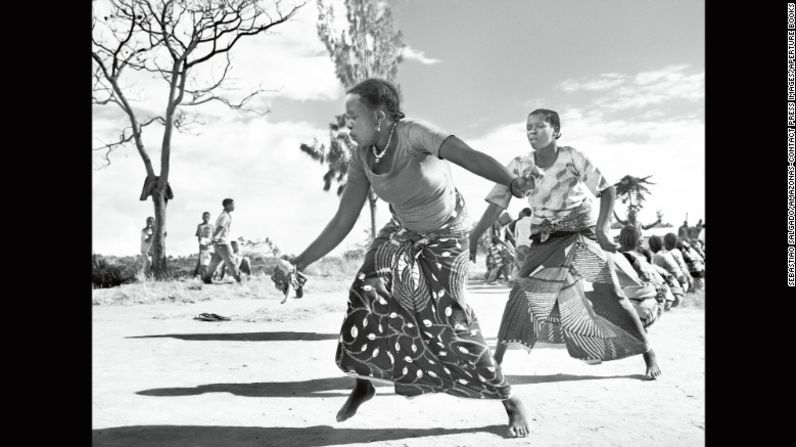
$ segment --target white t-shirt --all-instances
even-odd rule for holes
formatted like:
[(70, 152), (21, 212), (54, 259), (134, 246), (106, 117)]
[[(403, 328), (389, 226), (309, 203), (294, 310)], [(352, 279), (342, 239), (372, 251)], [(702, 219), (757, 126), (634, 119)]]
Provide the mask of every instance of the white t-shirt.
[(231, 223), (231, 217), (228, 212), (224, 211), (218, 217), (216, 221), (215, 226), (217, 232), (219, 227), (222, 227), (223, 229), (214, 240), (218, 242), (224, 244), (229, 243), (229, 235)]
[(141, 249), (140, 247), (142, 253), (148, 253), (152, 246), (152, 239), (154, 232), (153, 228), (147, 227), (141, 230)]
[[(536, 186), (531, 192), (527, 199), (530, 207), (533, 211), (532, 224), (538, 226), (546, 220), (555, 223), (576, 210), (591, 213), (592, 202), (589, 193), (599, 197), (602, 191), (612, 186), (592, 162), (581, 152), (569, 146), (561, 146), (554, 164), (544, 171), (544, 178), (536, 180)], [(533, 151), (520, 156), (516, 157), (508, 163), (507, 169), (515, 175), (528, 177), (535, 166)], [(486, 201), (506, 210), (512, 197), (508, 186), (496, 184), (487, 196)]]
[(348, 184), (370, 184), (378, 196), (389, 204), (400, 224), (410, 230), (423, 233), (437, 230), (449, 218), (456, 208), (456, 191), (449, 162), (438, 157), (441, 144), (451, 135), (430, 124), (408, 118), (397, 121), (394, 138), (398, 140), (394, 147), (392, 166), (389, 172), (382, 174), (375, 174), (367, 163), (367, 148), (354, 147), (348, 170)]
[(522, 246), (526, 246), (530, 247), (531, 243), (530, 237), (531, 235), (531, 228), (532, 216), (526, 216), (517, 221), (515, 225), (515, 239), (517, 247)]

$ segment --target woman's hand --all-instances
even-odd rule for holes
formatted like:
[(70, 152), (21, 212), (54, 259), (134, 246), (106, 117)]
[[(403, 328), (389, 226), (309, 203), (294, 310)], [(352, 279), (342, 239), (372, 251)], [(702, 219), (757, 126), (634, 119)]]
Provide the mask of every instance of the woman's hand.
[(601, 248), (606, 251), (613, 253), (617, 251), (617, 245), (613, 243), (609, 234), (608, 230), (608, 226), (598, 226), (596, 230), (596, 234), (598, 242)]
[(517, 177), (510, 182), (509, 188), (511, 193), (514, 197), (521, 198), (526, 197), (535, 187), (535, 177)]
[(296, 298), (302, 298), (303, 294), (303, 285), (306, 283), (307, 279), (296, 266), (291, 262), (296, 258), (278, 259), (271, 278), (274, 282), (276, 288), (282, 292), (285, 296), (281, 303), (284, 303), (287, 298), (290, 286), (296, 291)]
[(291, 280), (290, 275), (295, 273), (296, 269), (294, 265), (290, 261), (283, 259), (278, 259), (271, 278), (274, 283), (275, 287), (283, 293), (286, 293), (291, 284)]

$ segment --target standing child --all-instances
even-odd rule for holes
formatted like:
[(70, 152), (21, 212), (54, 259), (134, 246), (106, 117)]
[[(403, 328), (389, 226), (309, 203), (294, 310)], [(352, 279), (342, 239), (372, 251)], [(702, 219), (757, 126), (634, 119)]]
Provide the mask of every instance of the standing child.
[(202, 222), (197, 227), (195, 235), (197, 238), (199, 245), (199, 255), (196, 268), (195, 267), (194, 276), (198, 275), (203, 276), (209, 265), (213, 254), (212, 242), (213, 230), (213, 226), (209, 222), (212, 215), (206, 211), (202, 215)]

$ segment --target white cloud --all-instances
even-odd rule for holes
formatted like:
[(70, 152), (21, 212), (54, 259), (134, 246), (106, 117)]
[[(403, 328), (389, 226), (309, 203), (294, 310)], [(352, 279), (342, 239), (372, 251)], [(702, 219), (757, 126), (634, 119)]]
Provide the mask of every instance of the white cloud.
[(687, 65), (676, 65), (657, 70), (642, 72), (633, 76), (614, 73), (603, 74), (591, 79), (568, 79), (560, 83), (558, 87), (568, 94), (574, 94), (580, 92), (599, 92), (602, 96), (594, 101), (594, 105), (606, 111), (613, 111), (636, 110), (650, 106), (658, 105), (671, 100), (700, 101), (704, 99), (704, 72), (686, 74)]
[(335, 69), (325, 47), (318, 37), (316, 28), (317, 10), (313, 2), (308, 2), (293, 19), (275, 28), (275, 31), (241, 43), (233, 57), (235, 68), (235, 77), (240, 79), (240, 83), (251, 88), (261, 85), (265, 88), (280, 89), (274, 95), (299, 100), (335, 100), (342, 97), (343, 89), (335, 75)]
[(622, 75), (614, 73), (601, 74), (597, 79), (595, 79), (580, 81), (569, 79), (562, 82), (559, 87), (566, 92), (575, 92), (580, 90), (595, 91), (605, 91), (620, 86), (626, 82), (626, 77)]
[[(559, 142), (580, 149), (597, 165), (610, 181), (616, 182), (625, 175), (642, 176), (653, 174), (651, 193), (639, 217), (643, 223), (655, 220), (655, 210), (664, 211), (664, 220), (677, 225), (687, 213), (693, 218), (704, 216), (704, 134), (703, 99), (704, 73), (685, 74), (683, 65), (632, 75), (612, 73), (589, 80), (568, 80), (559, 85), (567, 94), (571, 104), (560, 108), (563, 136)], [(474, 148), (488, 153), (503, 163), (531, 149), (525, 137), (525, 122), (517, 122), (496, 127), (481, 137), (475, 137), (465, 140)], [(455, 167), (456, 183), (467, 199), (473, 220), (478, 219), (487, 206), (483, 199), (493, 184)], [(690, 105), (685, 112), (674, 112), (670, 104), (686, 99)], [(643, 113), (634, 112), (621, 117), (615, 112), (628, 108), (637, 108), (648, 107)], [(526, 203), (514, 199), (509, 209), (515, 215)], [(626, 205), (617, 202), (616, 211), (623, 216)], [(533, 103), (546, 104), (541, 99)]]
[(402, 55), (405, 60), (410, 60), (418, 62), (425, 65), (431, 65), (443, 62), (439, 59), (427, 57), (423, 51), (417, 50), (407, 45), (404, 49)]

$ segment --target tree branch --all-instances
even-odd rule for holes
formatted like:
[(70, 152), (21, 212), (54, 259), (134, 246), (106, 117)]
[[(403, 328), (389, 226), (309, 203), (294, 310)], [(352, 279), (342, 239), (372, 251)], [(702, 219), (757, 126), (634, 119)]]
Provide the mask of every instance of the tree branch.
[(178, 114), (175, 118), (173, 124), (176, 130), (182, 134), (186, 134), (196, 136), (200, 133), (193, 130), (196, 125), (201, 125), (206, 124), (198, 119), (198, 114), (188, 114), (178, 110)]
[[(132, 141), (136, 138), (136, 133), (134, 132), (132, 127), (124, 127), (122, 130), (118, 140), (92, 149), (94, 151), (100, 151), (105, 150), (106, 152), (104, 156), (106, 163), (102, 168), (109, 166), (111, 163), (109, 156), (112, 151)], [(144, 128), (156, 122), (164, 123), (164, 119), (160, 116), (156, 116), (145, 122), (140, 124), (138, 134), (140, 136)], [(129, 135), (126, 132), (131, 131)]]
[[(300, 5), (293, 7), (290, 12), (286, 15), (279, 14), (279, 19), (273, 20), (267, 24), (258, 26), (252, 24), (250, 28), (240, 28), (242, 27), (233, 28), (236, 33), (235, 37), (223, 48), (218, 48), (217, 45), (218, 38), (213, 39), (213, 49), (205, 55), (188, 63), (189, 68), (208, 60), (216, 55), (228, 52), (237, 42), (241, 37), (255, 35), (264, 32), (273, 27), (285, 22), (294, 16), (298, 9), (306, 4), (306, 2)], [(230, 31), (222, 31), (221, 35)], [(280, 4), (277, 0), (276, 5)], [(257, 17), (255, 16), (253, 20)]]
[(263, 112), (253, 109), (244, 107), (251, 99), (260, 94), (266, 92), (274, 92), (279, 90), (267, 90), (259, 88), (244, 98), (239, 103), (234, 103), (228, 99), (223, 97), (212, 95), (199, 100), (196, 100), (189, 103), (180, 104), (183, 106), (196, 106), (208, 103), (212, 101), (221, 102), (231, 109), (236, 110), (251, 112), (261, 116), (267, 115), (270, 111), (270, 109)]
[(219, 80), (210, 86), (206, 88), (202, 89), (188, 90), (184, 90), (188, 93), (193, 97), (193, 101), (208, 93), (221, 87), (231, 67), (231, 62), (230, 57), (228, 52), (225, 56), (226, 56), (226, 63), (222, 74)]

